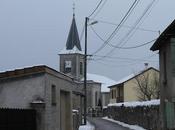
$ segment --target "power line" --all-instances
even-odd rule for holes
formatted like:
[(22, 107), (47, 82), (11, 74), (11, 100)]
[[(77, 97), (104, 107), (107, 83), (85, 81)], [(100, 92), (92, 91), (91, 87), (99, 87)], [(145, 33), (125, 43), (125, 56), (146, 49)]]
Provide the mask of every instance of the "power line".
[(125, 15), (122, 19), (118, 26), (117, 26), (111, 34), (103, 44), (101, 47), (96, 50), (93, 54), (95, 54), (104, 48), (110, 41), (111, 39), (112, 41), (112, 39), (116, 34), (116, 33), (120, 28), (122, 24), (126, 21), (136, 6), (140, 0), (135, 0)]
[[(148, 60), (147, 61), (148, 57), (150, 59), (150, 58), (155, 56), (156, 55), (158, 54), (156, 53), (153, 54), (149, 56), (137, 59), (135, 58), (130, 58), (118, 57), (106, 56), (106, 58), (111, 59), (118, 60), (122, 60), (135, 61), (145, 61), (156, 62), (158, 61)], [(94, 57), (104, 57), (101, 55), (94, 55)], [(93, 60), (97, 61), (99, 59), (90, 59)]]
[[(134, 28), (129, 31), (120, 41), (119, 44), (115, 45), (118, 46), (120, 46), (122, 44), (123, 47), (124, 43), (125, 45), (128, 40), (130, 39), (127, 39), (127, 41), (126, 41), (126, 38), (129, 38), (127, 37), (131, 38), (129, 36), (132, 36), (130, 35), (133, 31), (138, 25), (142, 19), (151, 7), (155, 1), (156, 0), (153, 0), (147, 7), (144, 11), (142, 15), (141, 14), (141, 18), (140, 16), (139, 19), (135, 22), (134, 27)], [(103, 55), (105, 56), (100, 59), (102, 60), (103, 59), (114, 51), (116, 48), (113, 48), (113, 49), (109, 51), (106, 55)]]
[(81, 42), (84, 35), (85, 27), (84, 23), (83, 25), (83, 28), (80, 35), (80, 42)]
[(102, 5), (97, 12), (93, 17), (93, 18), (90, 19), (94, 19), (100, 12), (104, 6), (106, 4), (107, 0), (105, 0)]
[[(157, 40), (155, 39), (152, 40), (145, 43), (134, 46), (127, 47), (123, 47), (117, 46), (113, 44), (106, 44), (109, 45), (111, 47), (121, 49), (133, 49), (141, 47), (153, 42)], [(105, 41), (95, 30), (91, 25), (92, 32), (93, 31), (95, 33), (98, 38), (104, 42)]]
[(158, 39), (154, 39), (152, 40), (147, 42), (139, 45), (127, 47), (120, 47), (110, 44), (112, 47), (120, 49), (133, 49), (137, 48), (142, 47), (151, 43), (157, 40)]
[[(140, 59), (127, 58), (115, 57), (110, 57), (110, 58), (114, 59), (118, 58), (116, 59), (125, 60), (129, 60), (127, 61), (131, 63), (123, 64), (114, 64), (104, 63), (104, 62), (92, 59), (91, 60), (92, 62), (90, 63), (95, 62), (101, 64), (99, 65), (104, 65), (109, 68), (109, 66), (112, 67), (125, 67), (134, 65), (139, 64), (143, 62), (159, 62), (157, 61), (145, 60), (147, 59), (155, 56), (156, 55), (158, 54), (156, 53), (153, 54), (149, 56), (145, 57), (144, 57)], [(109, 58), (109, 56), (107, 57)]]
[[(99, 22), (100, 24), (100, 22), (103, 23), (111, 25), (117, 26), (120, 24), (114, 23), (107, 21), (96, 19), (91, 18), (91, 20), (94, 20)], [(138, 27), (134, 29), (137, 30), (146, 31), (149, 32), (157, 33), (160, 31), (148, 29)], [(122, 25), (122, 27), (127, 28), (134, 28), (134, 27), (126, 25)]]
[(117, 64), (114, 65), (113, 63), (113, 65), (105, 63), (99, 61), (95, 61), (95, 62), (101, 64), (99, 65), (104, 65), (104, 66), (109, 68), (110, 65), (110, 69), (112, 66), (112, 68), (121, 67), (126, 67), (138, 64), (138, 62), (136, 62), (128, 64), (123, 64), (117, 65), (119, 64), (115, 65)]
[[(118, 46), (122, 44), (122, 47), (125, 43), (126, 45), (126, 43), (129, 39), (130, 37), (128, 36), (132, 36), (130, 34), (133, 32), (138, 25), (142, 19), (151, 7), (155, 1), (156, 0), (153, 0), (147, 7), (144, 11), (142, 15), (141, 14), (141, 18), (140, 16), (139, 19), (135, 22), (134, 26), (135, 27), (131, 29), (120, 41), (118, 45)], [(113, 48), (112, 50), (107, 53), (107, 55), (108, 55), (113, 52), (116, 48)], [(128, 37), (129, 37), (127, 40), (125, 39)], [(133, 35), (135, 33), (131, 34)]]
[(150, 13), (153, 7), (153, 5), (156, 1), (157, 0), (153, 0), (148, 6), (145, 10), (144, 12), (138, 21), (138, 22), (135, 27), (136, 28), (134, 28), (130, 31), (132, 32), (129, 32), (129, 34), (125, 36), (127, 36), (126, 40), (125, 37), (124, 37), (122, 41), (121, 39), (121, 42), (124, 41), (124, 40), (125, 38), (125, 42), (123, 44), (123, 45), (127, 43), (132, 36), (134, 35), (137, 30), (135, 29), (143, 23), (146, 18), (146, 16), (147, 18)]
[(96, 7), (93, 11), (88, 17), (90, 18), (96, 11), (99, 7), (103, 0), (100, 0), (100, 1)]

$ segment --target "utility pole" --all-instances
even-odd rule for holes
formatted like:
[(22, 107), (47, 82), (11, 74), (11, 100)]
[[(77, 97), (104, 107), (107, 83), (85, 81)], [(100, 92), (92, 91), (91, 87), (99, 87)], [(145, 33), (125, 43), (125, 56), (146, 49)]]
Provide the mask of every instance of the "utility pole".
[(85, 95), (84, 100), (84, 125), (86, 125), (87, 121), (87, 30), (88, 22), (89, 18), (87, 16), (85, 19), (85, 44), (84, 59), (84, 97)]
[(92, 23), (88, 24), (89, 20), (89, 18), (87, 17), (85, 17), (85, 44), (84, 59), (84, 125), (88, 124), (87, 123), (87, 55), (88, 57), (87, 52), (87, 29), (88, 25), (93, 25), (99, 22), (97, 21), (93, 21)]

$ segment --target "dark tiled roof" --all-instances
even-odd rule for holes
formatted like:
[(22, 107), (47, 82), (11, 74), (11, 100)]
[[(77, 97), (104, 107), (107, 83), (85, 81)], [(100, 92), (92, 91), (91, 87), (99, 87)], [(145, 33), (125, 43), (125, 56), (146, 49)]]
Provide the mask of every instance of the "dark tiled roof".
[(150, 49), (150, 50), (154, 51), (159, 50), (162, 45), (166, 43), (165, 41), (170, 38), (170, 37), (175, 36), (175, 19), (163, 32), (155, 42), (153, 45)]
[(78, 33), (75, 19), (75, 16), (73, 16), (71, 27), (69, 33), (67, 40), (66, 47), (67, 50), (70, 50), (74, 48), (75, 45), (81, 52), (81, 47)]

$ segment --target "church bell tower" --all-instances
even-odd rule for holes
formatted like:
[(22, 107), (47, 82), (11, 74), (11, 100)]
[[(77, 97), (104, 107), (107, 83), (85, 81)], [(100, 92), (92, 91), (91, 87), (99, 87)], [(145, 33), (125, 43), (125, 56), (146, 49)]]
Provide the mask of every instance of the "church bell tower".
[(78, 80), (81, 80), (83, 78), (84, 74), (83, 67), (84, 69), (84, 56), (83, 51), (82, 51), (80, 42), (77, 28), (75, 18), (75, 14), (73, 14), (73, 17), (70, 29), (67, 40), (65, 48), (59, 53), (60, 59), (60, 71)]

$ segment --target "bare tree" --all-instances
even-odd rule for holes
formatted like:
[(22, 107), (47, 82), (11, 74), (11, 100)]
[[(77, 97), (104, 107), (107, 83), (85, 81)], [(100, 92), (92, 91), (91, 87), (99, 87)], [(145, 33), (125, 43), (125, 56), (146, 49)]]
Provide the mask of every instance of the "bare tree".
[(140, 101), (144, 101), (154, 99), (158, 99), (160, 94), (159, 81), (159, 73), (156, 71), (147, 71), (146, 73), (146, 71), (143, 73), (135, 76), (136, 89), (138, 93), (138, 95), (137, 95)]

